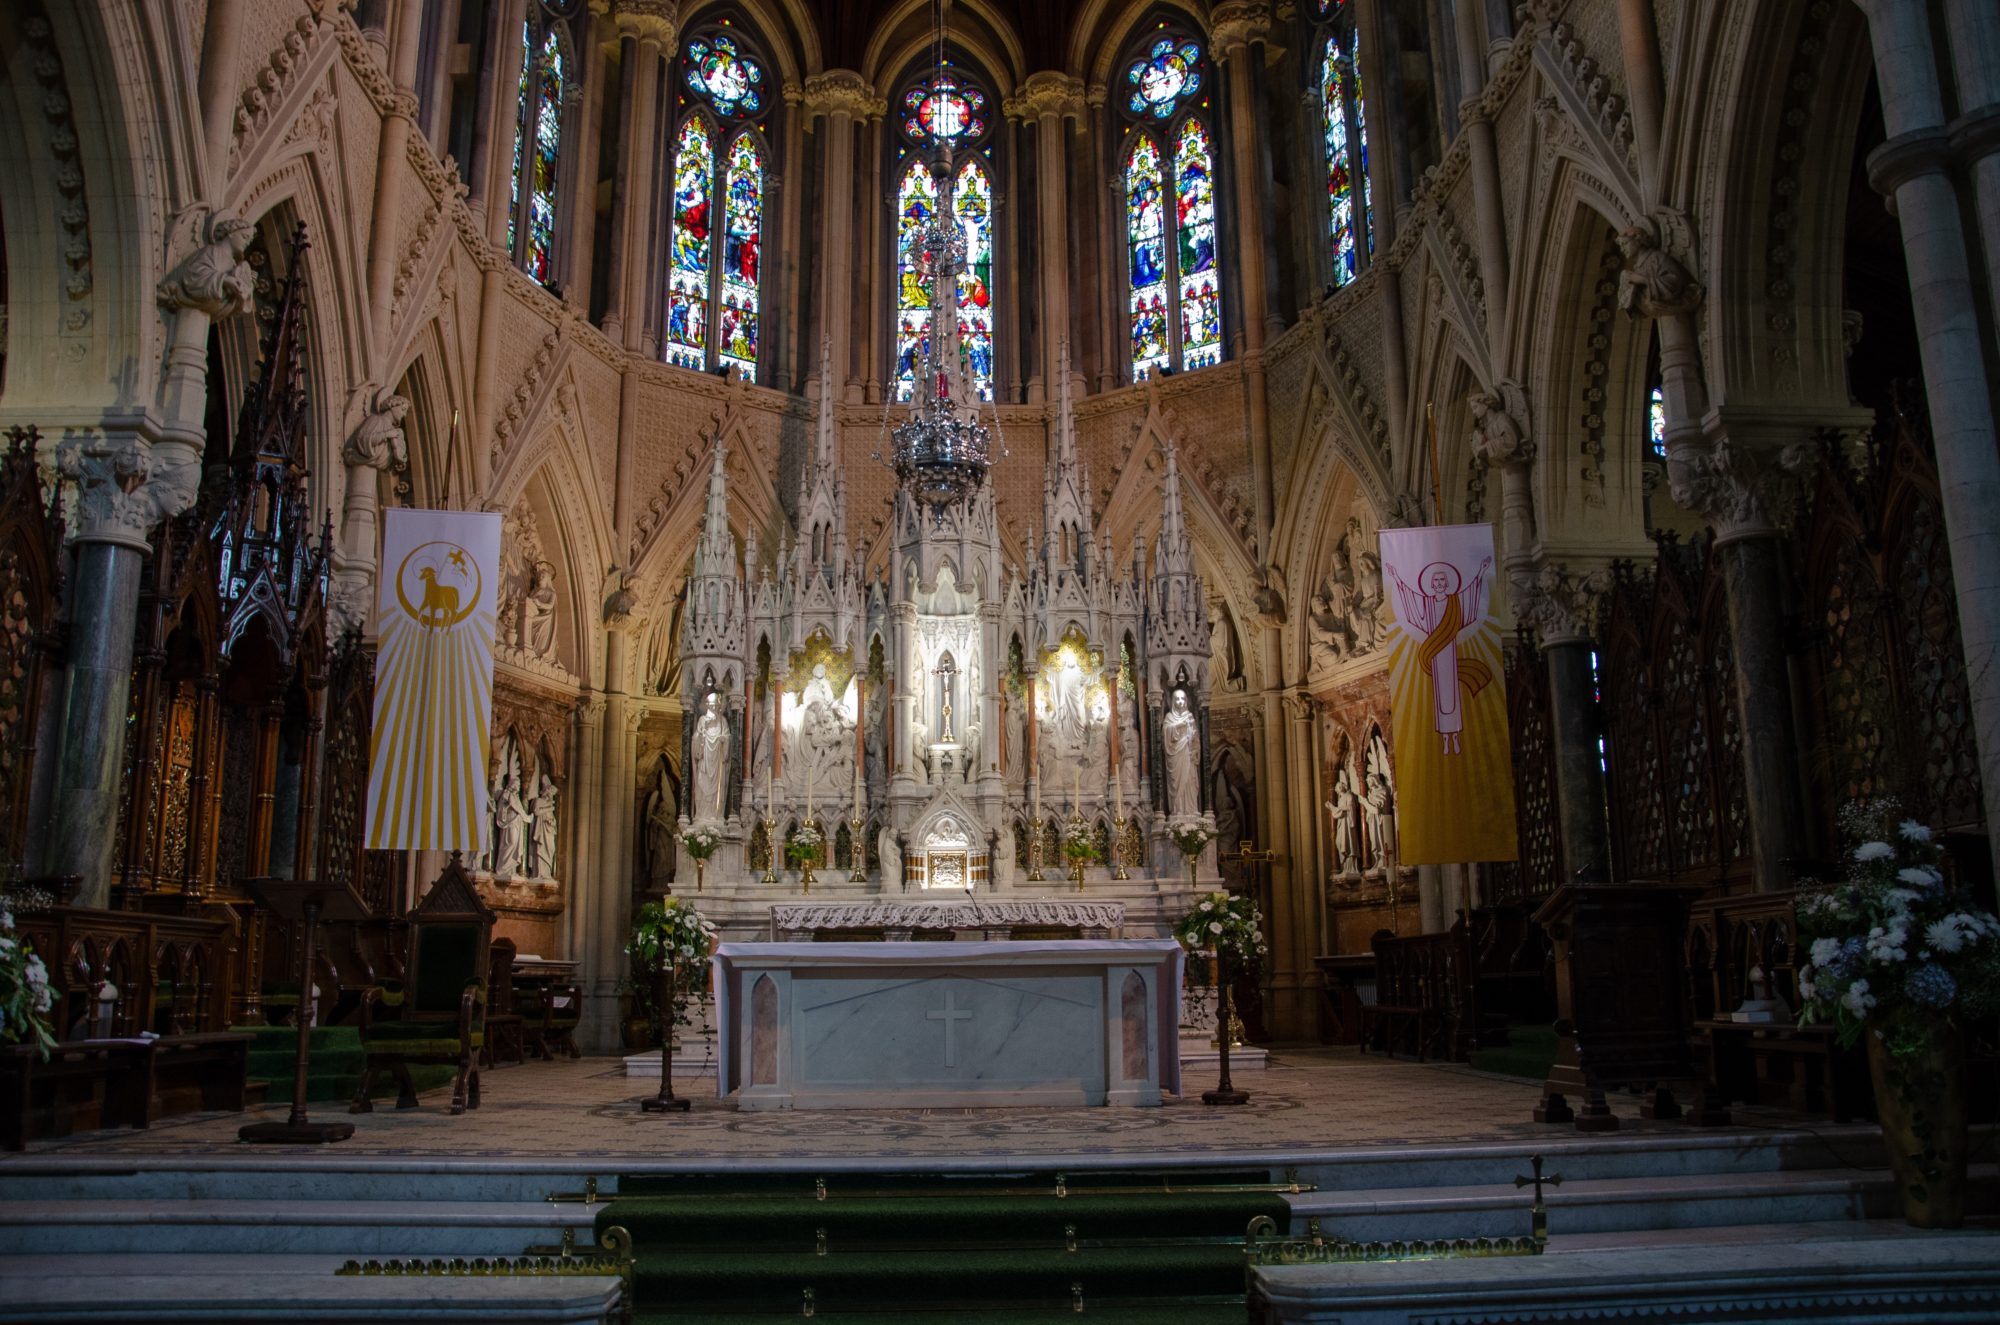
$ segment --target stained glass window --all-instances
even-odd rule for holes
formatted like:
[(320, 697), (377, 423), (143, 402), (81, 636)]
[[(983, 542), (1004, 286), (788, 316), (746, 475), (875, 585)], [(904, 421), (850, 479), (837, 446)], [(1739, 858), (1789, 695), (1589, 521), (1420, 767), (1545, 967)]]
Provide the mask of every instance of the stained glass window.
[(754, 115), (763, 109), (763, 70), (757, 62), (742, 53), (733, 37), (723, 32), (695, 38), (689, 42), (686, 63), (686, 78), (689, 88), (706, 96), (718, 112), (727, 117)]
[(976, 155), (963, 165), (956, 176), (953, 200), (956, 214), (967, 241), (966, 263), (958, 278), (959, 330), (970, 373), (981, 399), (992, 399), (994, 330), (991, 291), (993, 241), (991, 223), (993, 189), (986, 168)]
[(1126, 162), (1127, 222), (1131, 290), (1130, 317), (1131, 348), (1135, 381), (1150, 376), (1153, 370), (1168, 363), (1169, 353), (1163, 175), (1158, 147), (1149, 134), (1137, 133)]
[[(1362, 246), (1373, 252), (1372, 193), (1367, 173), (1367, 136), (1358, 52), (1358, 34), (1338, 24), (1327, 33), (1321, 55), (1318, 79), (1322, 108), (1326, 179), (1333, 285), (1342, 287), (1359, 274)], [(1344, 6), (1336, 3), (1322, 12), (1343, 12)], [(1359, 182), (1360, 208), (1357, 216), (1355, 185)]]
[[(561, 123), (560, 119), (566, 79), (565, 63), (553, 29), (538, 38), (532, 23), (523, 22), (524, 59), (517, 98), (517, 129), (512, 168), (512, 206), (509, 217), (508, 245), (531, 276), (544, 283), (550, 281)], [(525, 244), (518, 231), (524, 210), (527, 218)]]
[(1648, 409), (1648, 445), (1651, 455), (1664, 457), (1666, 452), (1666, 417), (1663, 387), (1654, 385), (1650, 393)]
[(1203, 83), (1201, 46), (1189, 38), (1163, 34), (1128, 68), (1126, 81), (1130, 88), (1127, 106), (1132, 114), (1160, 121), (1168, 120), (1188, 100), (1199, 92)]
[(1216, 248), (1216, 215), (1208, 134), (1199, 120), (1191, 117), (1183, 121), (1175, 152), (1177, 264), (1180, 294), (1181, 360), (1183, 368), (1199, 368), (1221, 360), (1221, 316)]
[(938, 139), (955, 142), (983, 137), (987, 127), (983, 117), (986, 95), (978, 89), (963, 83), (947, 73), (909, 89), (904, 98), (903, 132), (919, 142)]
[(715, 169), (713, 138), (704, 116), (696, 114), (683, 125), (676, 147), (670, 238), (668, 310), (664, 352), (667, 361), (697, 369), (705, 369), (710, 288), (711, 214)]
[(903, 175), (897, 191), (897, 229), (898, 281), (895, 378), (897, 399), (910, 399), (914, 392), (916, 360), (929, 330), (931, 305), (921, 279), (921, 231), (937, 210), (937, 188), (928, 165), (913, 158)]
[(718, 349), (721, 362), (754, 374), (758, 350), (758, 279), (764, 159), (752, 130), (739, 134), (730, 148), (727, 179), (725, 233), (721, 286), (722, 302)]
[(1337, 39), (1331, 33), (1326, 37), (1321, 66), (1321, 88), (1327, 191), (1330, 216), (1334, 285), (1343, 285), (1358, 274), (1352, 191), (1352, 166), (1347, 133), (1345, 82)]
[(693, 369), (731, 368), (754, 377), (759, 359), (761, 299), (760, 283), (764, 190), (772, 159), (761, 125), (727, 126), (726, 120), (762, 116), (769, 106), (765, 70), (732, 31), (711, 29), (689, 39), (684, 56), (682, 106), (695, 102), (676, 138), (672, 165), (673, 197), (670, 221), (666, 325), (661, 354), (670, 362)]

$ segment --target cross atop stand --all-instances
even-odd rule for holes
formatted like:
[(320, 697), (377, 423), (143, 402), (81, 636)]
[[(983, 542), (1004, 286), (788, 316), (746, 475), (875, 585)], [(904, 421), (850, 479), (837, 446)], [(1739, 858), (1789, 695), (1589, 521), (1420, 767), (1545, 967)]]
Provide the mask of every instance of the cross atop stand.
[(1544, 1198), (1544, 1185), (1559, 1186), (1563, 1180), (1560, 1174), (1544, 1175), (1544, 1157), (1538, 1155), (1531, 1157), (1532, 1175), (1517, 1175), (1514, 1179), (1517, 1189), (1533, 1184), (1534, 1196), (1531, 1210), (1533, 1239), (1538, 1243), (1546, 1243), (1548, 1236), (1547, 1211)]

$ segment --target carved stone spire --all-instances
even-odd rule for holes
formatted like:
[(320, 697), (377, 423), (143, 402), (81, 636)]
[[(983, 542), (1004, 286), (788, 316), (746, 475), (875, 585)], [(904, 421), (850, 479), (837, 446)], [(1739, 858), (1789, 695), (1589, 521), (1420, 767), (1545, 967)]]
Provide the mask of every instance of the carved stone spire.
[(838, 581), (846, 574), (849, 556), (843, 469), (839, 462), (839, 437), (835, 415), (831, 336), (822, 336), (818, 413), (812, 453), (800, 477), (796, 509), (799, 538), (794, 553), (794, 571), (801, 581), (812, 576)]
[(736, 573), (735, 542), (728, 523), (726, 462), (725, 443), (719, 430), (713, 441), (711, 465), (702, 533), (697, 546), (693, 573), (695, 577), (712, 576), (734, 577)]
[(1075, 433), (1073, 395), (1067, 337), (1059, 340), (1056, 408), (1051, 434), (1050, 456), (1045, 478), (1044, 515), (1044, 570), (1053, 575), (1059, 566), (1088, 572), (1092, 551), (1093, 519), (1088, 493), (1088, 472), (1080, 461)]
[(1190, 537), (1186, 527), (1177, 462), (1177, 448), (1171, 439), (1165, 439), (1162, 448), (1165, 467), (1161, 483), (1162, 515), (1156, 554), (1156, 574), (1162, 577), (1173, 575), (1191, 575), (1193, 571)]

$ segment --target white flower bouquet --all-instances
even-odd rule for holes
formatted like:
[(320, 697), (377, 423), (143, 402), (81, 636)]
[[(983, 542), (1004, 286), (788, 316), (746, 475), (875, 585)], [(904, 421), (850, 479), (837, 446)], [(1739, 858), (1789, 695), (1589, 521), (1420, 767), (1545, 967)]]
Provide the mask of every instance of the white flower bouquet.
[(1797, 904), (1801, 938), (1810, 953), (1799, 979), (1802, 1021), (1834, 1024), (1844, 1045), (1852, 1045), (1866, 1028), (1877, 1032), (1891, 1056), (1904, 1058), (1925, 1052), (1938, 1034), (2000, 1009), (2000, 921), (1947, 884), (1930, 828), (1908, 818), (1893, 826), (1894, 804), (1880, 802), (1850, 809), (1841, 818), (1853, 845), (1848, 880), (1805, 893)]
[(1189, 951), (1212, 951), (1236, 972), (1253, 972), (1261, 968), (1268, 951), (1262, 928), (1262, 919), (1254, 902), (1248, 897), (1234, 896), (1222, 890), (1205, 894), (1175, 927), (1174, 936)]
[(1191, 858), (1198, 855), (1216, 835), (1198, 819), (1184, 818), (1169, 822), (1168, 837), (1183, 855)]
[(11, 910), (0, 908), (0, 1043), (36, 1043), (45, 1058), (55, 1042), (47, 1017), (54, 1005), (46, 967), (25, 937), (17, 931)]
[(784, 852), (787, 864), (793, 868), (802, 868), (809, 864), (818, 865), (824, 836), (814, 821), (808, 820), (798, 826), (791, 838), (785, 843)]
[(711, 823), (700, 823), (689, 828), (681, 837), (690, 859), (704, 861), (712, 857), (723, 841), (722, 832)]

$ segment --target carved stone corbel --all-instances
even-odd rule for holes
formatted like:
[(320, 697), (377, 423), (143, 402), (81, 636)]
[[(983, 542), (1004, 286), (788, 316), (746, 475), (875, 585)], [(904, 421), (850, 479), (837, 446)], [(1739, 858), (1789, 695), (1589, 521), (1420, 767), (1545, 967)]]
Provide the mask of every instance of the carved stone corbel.
[(199, 488), (200, 461), (182, 448), (152, 448), (136, 437), (114, 439), (99, 434), (66, 440), (57, 449), (58, 472), (76, 486), (77, 528), (72, 541), (109, 543), (149, 554), (148, 534), (162, 520), (190, 507)]
[(196, 226), (196, 244), (159, 283), (156, 293), (159, 306), (169, 311), (195, 310), (214, 320), (250, 309), (254, 293), (254, 274), (245, 257), (256, 227), (225, 209), (210, 211)]
[(1531, 626), (1543, 648), (1593, 640), (1600, 609), (1614, 582), (1610, 570), (1600, 567), (1579, 573), (1560, 562), (1544, 561), (1515, 583), (1517, 617)]
[(1618, 305), (1632, 317), (1658, 318), (1692, 314), (1700, 305), (1706, 291), (1681, 258), (1670, 252), (1662, 237), (1675, 229), (1674, 218), (1664, 217), (1647, 224), (1628, 227), (1618, 233), (1616, 240), (1623, 263), (1617, 294)]

